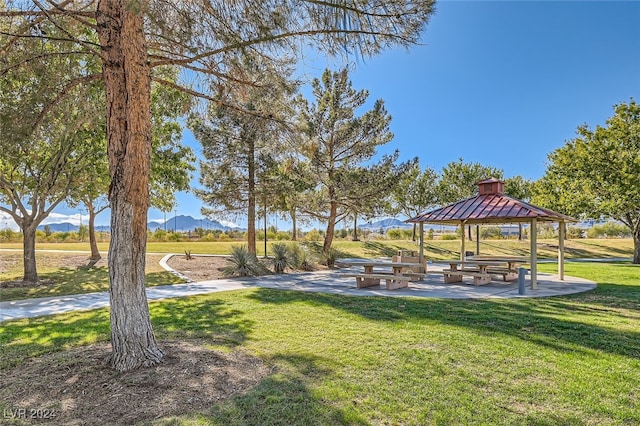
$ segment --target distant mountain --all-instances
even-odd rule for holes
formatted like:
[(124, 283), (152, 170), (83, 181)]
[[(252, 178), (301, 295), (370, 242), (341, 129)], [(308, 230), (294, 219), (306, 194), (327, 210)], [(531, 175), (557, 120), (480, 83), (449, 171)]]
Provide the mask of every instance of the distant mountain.
[(43, 231), (47, 225), (52, 232), (77, 232), (79, 228), (78, 226), (67, 222), (62, 223), (56, 223), (41, 225), (36, 228)]
[[(147, 227), (149, 229), (153, 231), (159, 228), (164, 228), (164, 222), (152, 221), (153, 222), (148, 222)], [(169, 228), (168, 226), (166, 230), (173, 229), (173, 227)]]
[(196, 228), (202, 228), (206, 230), (220, 230), (225, 231), (241, 229), (236, 227), (236, 228), (224, 225), (217, 221), (204, 218), (200, 219), (196, 219), (191, 216), (180, 215), (168, 218), (166, 222), (153, 221), (148, 223), (148, 229), (154, 231), (157, 229), (165, 229), (165, 223), (166, 225), (166, 230), (176, 230), (179, 232), (183, 232), (192, 231)]
[(413, 225), (394, 218), (389, 218), (370, 223), (363, 224), (358, 226), (359, 229), (366, 229), (370, 230), (375, 231), (382, 229), (385, 231), (389, 229), (395, 229), (400, 228), (405, 229), (409, 229), (413, 227)]
[[(377, 232), (382, 228), (384, 232), (390, 229), (413, 229), (413, 223), (406, 223), (403, 221), (393, 218), (388, 218), (376, 222), (359, 225), (358, 228), (372, 231)], [(452, 226), (448, 226), (429, 224), (424, 224), (424, 230), (427, 231), (430, 229), (439, 230), (445, 230), (449, 231), (451, 230), (455, 230), (456, 228)]]
[[(182, 232), (192, 231), (199, 227), (209, 230), (220, 230), (224, 231), (235, 230), (241, 230), (241, 228), (226, 226), (215, 220), (204, 219), (196, 219), (190, 216), (180, 215), (167, 219), (166, 224), (166, 230), (176, 230)], [(54, 223), (38, 226), (37, 230), (44, 230), (45, 226), (49, 226), (49, 229), (53, 232), (78, 232), (79, 226), (66, 222), (63, 223)], [(165, 229), (165, 222), (156, 221), (152, 221), (147, 224), (148, 229), (152, 231), (159, 229)], [(95, 226), (97, 232), (110, 232), (110, 226), (108, 225)]]

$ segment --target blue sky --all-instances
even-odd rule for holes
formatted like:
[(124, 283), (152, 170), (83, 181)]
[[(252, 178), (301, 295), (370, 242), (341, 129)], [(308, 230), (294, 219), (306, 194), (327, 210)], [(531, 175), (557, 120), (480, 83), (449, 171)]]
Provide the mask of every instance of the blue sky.
[[(461, 157), (467, 162), (477, 162), (503, 169), (506, 177), (519, 175), (536, 181), (545, 173), (547, 155), (573, 137), (577, 126), (586, 122), (591, 126), (602, 125), (612, 113), (614, 104), (640, 98), (640, 2), (579, 1), (441, 1), (421, 37), (422, 45), (408, 49), (395, 49), (354, 64), (350, 75), (355, 89), (369, 89), (371, 101), (382, 98), (393, 119), (391, 125), (395, 138), (380, 153), (399, 149), (402, 161), (418, 156), (421, 164), (438, 170)], [(336, 70), (342, 64), (338, 61), (307, 56), (303, 69), (311, 76), (320, 75), (326, 66)], [(177, 213), (200, 217), (201, 202), (191, 194), (178, 194)], [(185, 131), (185, 141), (198, 151), (198, 143)], [(163, 214), (152, 209), (149, 220), (161, 219)], [(58, 214), (75, 214), (77, 223), (78, 211), (59, 209)], [(108, 223), (108, 214), (99, 216), (99, 223)]]

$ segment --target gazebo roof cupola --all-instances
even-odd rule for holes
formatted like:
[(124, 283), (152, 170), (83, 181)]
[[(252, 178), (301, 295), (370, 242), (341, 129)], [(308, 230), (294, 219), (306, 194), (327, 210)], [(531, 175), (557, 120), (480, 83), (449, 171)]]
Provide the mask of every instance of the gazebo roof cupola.
[(479, 195), (483, 195), (504, 194), (504, 181), (494, 178), (491, 178), (478, 182), (479, 190)]

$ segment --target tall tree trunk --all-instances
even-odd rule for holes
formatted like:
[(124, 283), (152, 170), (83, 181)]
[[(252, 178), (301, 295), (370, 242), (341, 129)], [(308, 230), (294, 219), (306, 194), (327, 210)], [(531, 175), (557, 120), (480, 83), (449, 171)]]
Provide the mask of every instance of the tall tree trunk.
[(325, 237), (323, 246), (323, 250), (326, 254), (331, 247), (334, 236), (335, 228), (335, 223), (337, 215), (337, 201), (330, 201), (330, 214), (328, 219)]
[(293, 234), (292, 237), (292, 241), (297, 241), (297, 232), (298, 234), (297, 227), (297, 219), (296, 210), (294, 207), (290, 212), (290, 216), (292, 220), (292, 230)]
[(257, 251), (256, 242), (256, 227), (255, 223), (256, 215), (255, 175), (255, 148), (253, 140), (250, 137), (248, 151), (248, 203), (248, 223), (247, 240), (249, 253), (256, 255)]
[(111, 341), (113, 350), (110, 360), (111, 365), (118, 371), (126, 371), (155, 364), (163, 360), (164, 354), (158, 346), (153, 333), (145, 290), (145, 269), (147, 214), (149, 203), (149, 180), (151, 141), (150, 86), (150, 73), (142, 18), (128, 0), (102, 0), (98, 2), (96, 20), (103, 57), (103, 74), (106, 95), (108, 151), (111, 182), (109, 197), (111, 209), (111, 241), (109, 251)]
[(522, 241), (523, 237), (523, 225), (522, 223), (518, 223), (518, 240), (521, 241)]
[(89, 235), (91, 254), (90, 258), (93, 262), (101, 259), (101, 255), (98, 249), (96, 236), (95, 233), (95, 222), (96, 214), (95, 209), (92, 203), (87, 203), (86, 205), (89, 215), (88, 231)]
[(634, 242), (634, 247), (633, 264), (640, 264), (640, 220), (638, 220), (635, 227), (634, 238), (633, 236)]
[(23, 237), (23, 264), (24, 272), (23, 281), (30, 282), (37, 282), (38, 278), (35, 249), (36, 233), (37, 223), (26, 221), (23, 219), (22, 223)]
[(358, 214), (354, 213), (354, 217), (353, 234), (352, 241), (359, 241), (357, 233), (357, 215)]
[(412, 241), (415, 242), (417, 238), (417, 224), (415, 223), (413, 223), (412, 236)]

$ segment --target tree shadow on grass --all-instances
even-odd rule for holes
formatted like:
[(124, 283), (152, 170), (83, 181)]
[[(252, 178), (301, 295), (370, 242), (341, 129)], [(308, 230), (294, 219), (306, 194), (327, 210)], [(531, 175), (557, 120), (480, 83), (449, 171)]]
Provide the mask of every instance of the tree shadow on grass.
[(308, 385), (308, 381), (332, 374), (332, 371), (319, 365), (321, 358), (316, 356), (306, 356), (287, 354), (278, 354), (267, 361), (274, 366), (274, 372), (248, 392), (219, 405), (215, 405), (204, 417), (210, 425), (341, 425), (345, 424), (356, 425), (365, 425), (370, 424), (354, 410), (341, 410), (326, 403), (313, 394)]
[(47, 353), (60, 351), (66, 348), (80, 346), (98, 342), (108, 341), (110, 333), (109, 312), (106, 308), (88, 311), (75, 312), (50, 316), (32, 318), (3, 322), (0, 328), (0, 343), (3, 353), (0, 359), (0, 369), (19, 364), (22, 360)]
[(598, 257), (602, 258), (611, 257), (615, 257), (611, 255), (614, 255), (620, 257), (632, 257), (632, 250), (626, 250), (622, 248), (594, 242), (590, 241), (586, 241), (582, 242), (582, 244), (599, 248), (603, 253), (607, 254), (598, 256), (592, 252), (589, 253), (589, 257)]
[[(561, 351), (597, 350), (618, 355), (633, 357), (640, 357), (640, 332), (619, 330), (582, 321), (578, 318), (574, 318), (576, 310), (576, 298), (527, 299), (498, 301), (488, 300), (454, 300), (381, 297), (363, 297), (277, 290), (259, 289), (249, 297), (265, 303), (307, 303), (313, 305), (323, 304), (371, 320), (385, 322), (433, 322), (473, 329), (477, 332), (492, 335), (496, 333), (512, 336)], [(582, 312), (577, 315), (592, 315), (592, 312)], [(586, 305), (590, 302), (580, 302)]]
[[(322, 259), (324, 256), (323, 252), (323, 248), (321, 244), (317, 242), (304, 242), (303, 245), (309, 250), (312, 255), (318, 259)], [(359, 257), (347, 251), (336, 249), (335, 247), (333, 248), (337, 253), (338, 260), (339, 258)]]
[[(3, 353), (0, 359), (0, 369), (19, 364), (24, 359), (47, 353), (60, 351), (66, 348), (107, 341), (110, 339), (110, 322), (108, 309), (98, 309), (87, 311), (79, 311), (62, 314), (3, 322), (0, 327), (0, 344)], [(232, 307), (232, 303), (220, 300), (202, 299), (197, 297), (183, 298), (149, 303), (154, 331), (158, 340), (202, 339), (212, 345), (233, 348), (242, 344), (246, 339), (253, 325), (251, 321), (242, 318), (242, 312)]]
[(425, 242), (423, 244), (425, 251), (429, 254), (435, 254), (447, 258), (452, 257), (450, 258), (459, 257), (459, 251), (454, 251), (449, 249)]
[[(490, 248), (497, 253), (507, 256), (529, 256), (529, 247), (527, 246), (518, 247), (518, 246), (509, 247), (505, 247), (498, 243), (494, 243), (489, 240), (481, 240), (481, 248)], [(473, 246), (475, 248), (475, 241)]]
[(253, 322), (242, 317), (243, 312), (233, 307), (233, 303), (218, 299), (209, 298), (203, 299), (198, 296), (175, 299), (150, 303), (150, 308), (154, 329), (158, 338), (163, 339), (191, 339), (195, 338), (206, 339), (210, 344), (225, 346), (231, 348), (238, 346), (244, 343), (253, 326)]
[(367, 241), (363, 243), (363, 246), (367, 255), (381, 257), (391, 257), (397, 255), (398, 250), (403, 249), (402, 247), (397, 245), (393, 246), (374, 241)]

